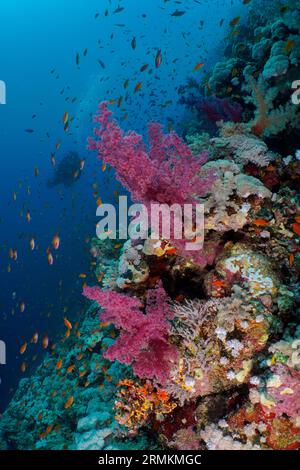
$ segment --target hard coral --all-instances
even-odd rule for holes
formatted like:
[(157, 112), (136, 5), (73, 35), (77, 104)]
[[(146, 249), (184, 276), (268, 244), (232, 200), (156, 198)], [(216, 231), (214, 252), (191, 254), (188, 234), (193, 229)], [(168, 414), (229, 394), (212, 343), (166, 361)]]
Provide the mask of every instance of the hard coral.
[(155, 388), (149, 380), (142, 383), (136, 383), (132, 380), (125, 379), (119, 382), (118, 386), (119, 388), (115, 405), (115, 409), (117, 410), (116, 419), (120, 424), (129, 428), (131, 433), (136, 433), (140, 427), (151, 424), (151, 420), (156, 420), (160, 421), (164, 419), (164, 416), (172, 412), (177, 406), (175, 402), (170, 401), (167, 392), (159, 388)]

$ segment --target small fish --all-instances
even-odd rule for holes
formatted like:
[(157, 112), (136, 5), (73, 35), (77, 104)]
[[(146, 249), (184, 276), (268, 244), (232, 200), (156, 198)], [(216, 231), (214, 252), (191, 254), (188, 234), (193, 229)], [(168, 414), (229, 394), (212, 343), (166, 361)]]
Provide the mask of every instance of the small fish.
[(56, 367), (57, 368), (55, 369), (60, 370), (62, 366), (62, 359), (61, 359), (57, 362)]
[(104, 70), (106, 67), (103, 61), (99, 59), (98, 58), (98, 62), (100, 66), (101, 66)]
[(53, 265), (54, 261), (53, 255), (51, 253), (49, 249), (47, 251), (47, 257), (48, 263), (51, 267)]
[(35, 248), (35, 239), (33, 238), (31, 238), (29, 244), (30, 244), (30, 248), (32, 252)]
[(162, 54), (161, 50), (158, 50), (158, 51), (155, 58), (155, 64), (156, 68), (159, 68), (161, 66), (162, 62)]
[(205, 64), (202, 62), (198, 63), (197, 63), (194, 68), (193, 70), (194, 72), (200, 70)]
[(242, 17), (238, 16), (234, 18), (229, 22), (231, 23), (229, 23), (232, 28), (236, 26), (239, 22), (241, 18)]
[(177, 8), (170, 16), (174, 17), (178, 17), (182, 16), (187, 12), (183, 11), (179, 11)]
[(49, 339), (48, 334), (45, 334), (42, 340), (42, 347), (43, 349), (47, 349), (49, 345)]
[(296, 223), (294, 223), (293, 225), (292, 223), (292, 228), (295, 234), (298, 234), (296, 235), (300, 236), (300, 224)]
[(20, 312), (23, 313), (24, 313), (26, 307), (24, 302), (22, 302), (21, 301), (20, 305), (19, 309), (20, 307)]
[(27, 348), (27, 342), (25, 342), (20, 348), (20, 353), (22, 356), (25, 352)]
[(133, 37), (132, 41), (131, 42), (131, 46), (133, 50), (135, 50), (137, 45), (136, 37)]
[(72, 329), (72, 325), (70, 321), (65, 317), (64, 319), (64, 323), (67, 329), (71, 330)]
[(69, 120), (69, 115), (68, 111), (66, 111), (63, 116), (63, 122), (65, 126)]
[(72, 406), (74, 402), (74, 398), (72, 395), (67, 401), (66, 403), (65, 401), (64, 407), (65, 409), (69, 409), (71, 406), (72, 408)]
[(295, 260), (294, 255), (292, 252), (289, 256), (289, 264), (290, 268), (292, 268), (294, 264), (294, 258)]
[(259, 227), (264, 227), (269, 225), (269, 222), (267, 220), (260, 218), (259, 219), (255, 219), (253, 222), (253, 224)]
[(58, 250), (60, 246), (60, 238), (58, 234), (55, 234), (52, 240), (52, 245), (55, 250)]
[(25, 129), (25, 132), (28, 133), (33, 133), (34, 131), (34, 129), (30, 128)]
[(118, 7), (116, 10), (115, 9), (113, 13), (116, 14), (121, 12), (126, 8), (119, 6)]
[(80, 64), (80, 55), (78, 52), (76, 55), (76, 65), (79, 66)]
[(134, 93), (136, 93), (141, 90), (142, 86), (142, 82), (138, 82), (134, 89)]
[(142, 72), (146, 71), (149, 66), (149, 64), (143, 64), (145, 65), (141, 66), (140, 71)]
[(37, 344), (38, 340), (39, 337), (38, 332), (35, 332), (32, 337), (30, 341), (32, 344)]

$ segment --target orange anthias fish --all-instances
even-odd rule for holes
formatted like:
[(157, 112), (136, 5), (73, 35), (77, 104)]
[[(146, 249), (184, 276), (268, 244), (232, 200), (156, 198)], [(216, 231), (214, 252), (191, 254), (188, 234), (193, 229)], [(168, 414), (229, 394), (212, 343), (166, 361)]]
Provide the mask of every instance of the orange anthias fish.
[(67, 368), (66, 373), (68, 374), (74, 371), (75, 367), (75, 365), (71, 365)]
[(296, 233), (299, 237), (300, 235), (300, 224), (296, 223), (294, 223), (293, 225), (292, 223), (292, 228), (295, 234)]
[(69, 113), (66, 111), (63, 116), (63, 124), (66, 125), (69, 119)]
[(42, 341), (42, 345), (43, 349), (47, 349), (49, 344), (49, 338), (47, 334), (43, 337)]
[(64, 323), (67, 329), (71, 330), (72, 329), (72, 325), (70, 321), (65, 317), (64, 319)]
[(264, 227), (269, 225), (269, 222), (267, 220), (260, 218), (259, 219), (255, 219), (253, 222), (253, 224), (259, 227)]
[(64, 408), (67, 409), (68, 409), (73, 405), (74, 401), (74, 398), (75, 397), (71, 396), (64, 405)]
[(57, 362), (56, 367), (57, 368), (55, 369), (60, 370), (62, 366), (62, 359), (61, 359)]
[(139, 82), (135, 87), (134, 92), (136, 93), (141, 90), (142, 86), (142, 82)]
[(58, 249), (60, 245), (60, 239), (58, 235), (59, 234), (55, 234), (52, 240), (52, 245), (55, 250), (59, 250)]
[(25, 342), (20, 348), (20, 354), (24, 354), (27, 348), (27, 342)]
[(51, 267), (53, 265), (54, 261), (53, 255), (52, 254), (49, 248), (47, 250), (47, 257), (48, 263)]
[(232, 27), (236, 26), (239, 22), (241, 18), (242, 17), (238, 16), (234, 18), (230, 21), (230, 26)]
[(156, 68), (159, 68), (162, 62), (162, 54), (161, 50), (158, 50), (158, 51), (155, 58), (155, 64)]
[(205, 64), (203, 62), (199, 62), (201, 63), (196, 64), (193, 70), (194, 72), (200, 70)]
[(36, 344), (37, 344), (39, 336), (37, 331), (36, 333), (34, 333), (31, 339), (31, 343)]

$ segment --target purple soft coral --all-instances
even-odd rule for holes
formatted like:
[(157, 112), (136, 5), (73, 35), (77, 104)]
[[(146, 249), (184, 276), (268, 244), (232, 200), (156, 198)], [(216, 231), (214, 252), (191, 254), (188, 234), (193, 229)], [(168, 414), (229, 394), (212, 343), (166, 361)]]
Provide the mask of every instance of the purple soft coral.
[(200, 116), (208, 121), (213, 124), (215, 124), (220, 121), (240, 122), (242, 117), (242, 108), (239, 103), (230, 101), (229, 99), (212, 96), (207, 97), (201, 96), (197, 96), (191, 93), (187, 96), (182, 96), (180, 100), (180, 104), (184, 104), (191, 109), (197, 111)]
[(142, 305), (139, 299), (111, 291), (104, 291), (97, 287), (85, 287), (83, 292), (86, 297), (97, 302), (105, 310), (101, 315), (102, 321), (112, 323), (121, 331), (120, 336), (113, 345), (109, 347), (104, 356), (111, 361), (117, 360), (122, 363), (132, 365), (134, 373), (139, 377), (157, 380), (160, 384), (164, 384), (169, 376), (172, 364), (177, 358), (177, 349), (168, 342), (170, 326), (168, 321), (174, 317), (168, 303), (168, 297), (163, 288), (159, 287), (148, 292), (146, 307), (146, 315), (141, 312)]

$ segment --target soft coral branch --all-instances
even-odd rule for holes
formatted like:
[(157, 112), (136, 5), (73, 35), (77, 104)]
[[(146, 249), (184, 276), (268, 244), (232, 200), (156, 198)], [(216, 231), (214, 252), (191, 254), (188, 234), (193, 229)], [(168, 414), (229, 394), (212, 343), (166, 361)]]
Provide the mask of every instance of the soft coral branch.
[(104, 357), (112, 361), (116, 360), (127, 365), (132, 365), (134, 373), (139, 377), (157, 380), (160, 384), (164, 384), (170, 373), (172, 364), (177, 358), (177, 349), (168, 342), (170, 327), (169, 321), (174, 317), (169, 305), (167, 295), (161, 286), (148, 292), (145, 311), (146, 315), (142, 311), (142, 304), (139, 299), (133, 298), (126, 295), (111, 291), (104, 291), (97, 287), (85, 287), (83, 292), (86, 297), (97, 302), (105, 310), (101, 315), (102, 321), (112, 323), (121, 331), (119, 337), (113, 345), (105, 352)]
[[(152, 203), (166, 204), (170, 206), (178, 203), (182, 208), (184, 204), (195, 204), (199, 203), (197, 198), (205, 196), (215, 179), (213, 173), (200, 171), (207, 155), (203, 153), (197, 156), (193, 155), (190, 149), (175, 132), (164, 134), (160, 125), (153, 122), (149, 127), (149, 148), (144, 144), (141, 136), (133, 132), (124, 133), (119, 127), (106, 103), (101, 103), (95, 121), (98, 125), (94, 131), (96, 139), (89, 138), (89, 148), (98, 152), (99, 159), (112, 166), (115, 170), (117, 178), (131, 194), (133, 200), (142, 203), (149, 210)], [(170, 240), (182, 255), (186, 256), (184, 240), (175, 240), (171, 233)], [(199, 249), (193, 252), (192, 257), (194, 261), (205, 265), (205, 260)]]
[(200, 177), (199, 172), (206, 158), (205, 154), (194, 156), (189, 148), (179, 137), (175, 132), (164, 134), (159, 124), (150, 124), (149, 129), (149, 149), (144, 145), (142, 137), (134, 132), (124, 133), (119, 127), (117, 122), (111, 118), (112, 114), (105, 103), (101, 103), (95, 121), (98, 125), (94, 131), (96, 139), (89, 138), (89, 148), (98, 152), (99, 159), (110, 165), (115, 169), (117, 178), (131, 194), (134, 201), (140, 202), (148, 206), (152, 202), (156, 202), (170, 204), (175, 203), (182, 204), (194, 201), (194, 195), (204, 196), (213, 182), (212, 176)]

